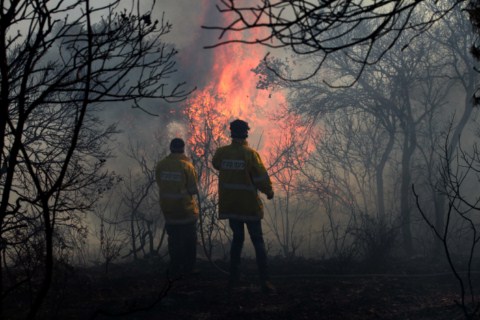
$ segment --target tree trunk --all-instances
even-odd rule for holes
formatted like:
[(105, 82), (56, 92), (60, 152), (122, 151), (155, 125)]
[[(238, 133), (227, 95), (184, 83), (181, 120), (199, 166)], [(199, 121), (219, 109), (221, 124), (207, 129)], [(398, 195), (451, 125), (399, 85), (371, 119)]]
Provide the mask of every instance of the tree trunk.
[(402, 223), (402, 227), (401, 227), (404, 244), (404, 250), (407, 256), (411, 256), (413, 253), (413, 245), (411, 227), (411, 205), (410, 201), (411, 191), (411, 160), (416, 148), (416, 135), (414, 126), (411, 120), (404, 129), (404, 142), (402, 150), (402, 163), (400, 195), (400, 214)]
[(46, 251), (44, 263), (45, 263), (45, 274), (39, 291), (28, 314), (27, 319), (35, 319), (35, 318), (47, 295), (49, 291), (51, 285), (53, 274), (53, 226), (50, 215), (50, 209), (48, 203), (48, 199), (43, 199), (44, 204), (43, 206), (43, 210), (45, 242), (45, 251)]
[(131, 235), (132, 253), (135, 261), (136, 260), (138, 259), (137, 252), (136, 244), (135, 225), (135, 214), (136, 213), (132, 212), (130, 221)]
[[(451, 137), (450, 143), (448, 145), (448, 157), (450, 157), (449, 162), (450, 163), (453, 151), (456, 149), (460, 142), (461, 135), (469, 120), (474, 109), (474, 107), (472, 104), (470, 93), (475, 92), (474, 79), (476, 75), (476, 71), (474, 76), (473, 74), (473, 79), (471, 79), (465, 89), (466, 93), (464, 101), (464, 108), (462, 116), (459, 122), (455, 128), (454, 132)], [(441, 233), (445, 227), (445, 214), (446, 206), (445, 208), (446, 199), (444, 195), (438, 195), (438, 191), (434, 190), (435, 208), (435, 228)], [(434, 243), (434, 253), (439, 253), (444, 250), (442, 242), (436, 241)]]
[(385, 205), (384, 184), (383, 173), (391, 152), (393, 148), (394, 142), (394, 132), (389, 132), (389, 140), (385, 149), (382, 155), (381, 161), (379, 163), (376, 169), (376, 177), (377, 199), (377, 218), (384, 219), (386, 214)]

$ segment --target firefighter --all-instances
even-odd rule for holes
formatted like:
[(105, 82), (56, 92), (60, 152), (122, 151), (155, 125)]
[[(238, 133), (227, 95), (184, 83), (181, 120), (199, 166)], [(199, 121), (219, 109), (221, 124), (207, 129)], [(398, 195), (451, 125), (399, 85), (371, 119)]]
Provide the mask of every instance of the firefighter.
[(174, 138), (170, 144), (170, 149), (171, 153), (157, 164), (155, 172), (156, 178), (160, 193), (160, 204), (165, 220), (165, 226), (168, 237), (168, 248), (170, 259), (170, 271), (172, 275), (176, 276), (194, 273), (195, 268), (196, 256), (197, 234), (196, 230), (199, 211), (198, 205), (193, 196), (198, 193), (197, 184), (197, 174), (194, 167), (189, 158), (184, 155), (185, 142), (179, 138)]
[(224, 146), (217, 149), (212, 160), (213, 167), (219, 171), (219, 219), (228, 219), (233, 235), (230, 254), (230, 265), (229, 290), (238, 285), (241, 260), (241, 253), (244, 241), (244, 225), (246, 225), (252, 242), (254, 246), (262, 291), (272, 293), (275, 289), (268, 279), (267, 266), (267, 256), (263, 237), (261, 221), (264, 215), (262, 202), (258, 194), (257, 190), (265, 194), (269, 200), (274, 198), (274, 193), (270, 179), (259, 155), (256, 151), (248, 146), (247, 140), (249, 128), (248, 123), (242, 120), (236, 120), (230, 123), (230, 129), (232, 141), (230, 145)]

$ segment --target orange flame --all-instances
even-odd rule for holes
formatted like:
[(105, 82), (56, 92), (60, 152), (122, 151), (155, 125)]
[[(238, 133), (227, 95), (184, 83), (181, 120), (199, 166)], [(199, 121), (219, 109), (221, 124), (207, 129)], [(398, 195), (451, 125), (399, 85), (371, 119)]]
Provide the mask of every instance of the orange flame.
[[(210, 81), (206, 87), (194, 93), (187, 102), (187, 106), (184, 112), (190, 122), (194, 122), (198, 125), (191, 127), (189, 142), (194, 142), (195, 136), (201, 134), (197, 126), (205, 121), (202, 117), (215, 115), (216, 126), (215, 133), (220, 135), (224, 141), (227, 137), (228, 123), (236, 119), (241, 119), (247, 121), (252, 129), (250, 133), (250, 143), (257, 147), (268, 146), (271, 142), (271, 131), (275, 130), (275, 125), (270, 118), (278, 106), (286, 104), (286, 99), (283, 93), (271, 94), (265, 90), (260, 90), (256, 88), (257, 79), (256, 74), (251, 71), (257, 66), (263, 57), (264, 53), (259, 47), (232, 46), (221, 46), (215, 50), (214, 65)], [(263, 133), (269, 131), (268, 139)]]
[[(286, 94), (280, 91), (272, 92), (257, 89), (258, 77), (252, 70), (256, 68), (267, 52), (260, 46), (238, 45), (231, 44), (218, 47), (213, 50), (214, 58), (214, 63), (208, 84), (195, 92), (187, 101), (183, 112), (188, 122), (189, 129), (187, 141), (190, 146), (193, 157), (208, 159), (208, 155), (212, 153), (216, 148), (229, 142), (228, 127), (229, 123), (236, 119), (246, 120), (251, 128), (248, 139), (251, 146), (259, 151), (267, 167), (274, 171), (282, 169), (274, 166), (279, 162), (274, 158), (282, 155), (281, 148), (291, 148), (296, 142), (291, 139), (305, 139), (307, 128), (301, 124), (299, 117), (284, 112), (287, 108)], [(302, 142), (304, 154), (303, 159), (313, 148), (313, 144), (306, 145)], [(278, 117), (279, 111), (283, 115)]]

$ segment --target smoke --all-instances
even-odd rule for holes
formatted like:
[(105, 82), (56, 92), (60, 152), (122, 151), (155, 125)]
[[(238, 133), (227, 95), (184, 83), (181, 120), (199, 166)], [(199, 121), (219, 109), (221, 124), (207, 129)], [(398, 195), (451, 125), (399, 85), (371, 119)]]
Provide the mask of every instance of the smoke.
[[(224, 25), (224, 16), (218, 12), (214, 1), (165, 0), (157, 3), (155, 11), (151, 13), (152, 20), (165, 20), (172, 24), (172, 31), (164, 37), (164, 41), (174, 46), (178, 53), (175, 58), (177, 72), (168, 80), (173, 84), (186, 82), (186, 89), (196, 89), (185, 101), (174, 103), (159, 101), (146, 102), (143, 106), (157, 116), (153, 116), (136, 109), (114, 107), (115, 111), (109, 113), (110, 120), (118, 121), (122, 134), (118, 141), (120, 154), (130, 140), (142, 141), (149, 148), (166, 150), (170, 140), (176, 136), (190, 142), (191, 137), (200, 133), (202, 126), (188, 126), (187, 119), (200, 124), (204, 120), (198, 111), (205, 108), (209, 110), (207, 114), (214, 113), (221, 116), (215, 120), (217, 125), (225, 129), (230, 121), (239, 118), (249, 122), (250, 128), (249, 141), (252, 146), (259, 150), (267, 165), (275, 153), (279, 154), (286, 144), (291, 144), (292, 130), (297, 130), (299, 134), (305, 129), (284, 115), (287, 108), (286, 92), (257, 89), (258, 77), (252, 70), (258, 66), (267, 52), (265, 47), (236, 44), (226, 45), (211, 49), (203, 48), (218, 41), (219, 32), (203, 29), (202, 26)], [(142, 10), (147, 13), (150, 8), (146, 5)]]
[[(189, 91), (195, 89), (200, 90), (210, 81), (214, 56), (214, 51), (202, 49), (204, 45), (213, 41), (213, 35), (200, 27), (214, 18), (210, 15), (216, 11), (211, 2), (207, 1), (172, 0), (163, 0), (158, 2), (151, 14), (152, 20), (163, 20), (173, 25), (171, 32), (164, 36), (163, 41), (174, 47), (178, 52), (175, 57), (176, 65), (176, 72), (167, 81), (173, 86), (179, 83), (185, 83), (185, 90)], [(178, 102), (172, 103), (159, 100), (157, 101), (144, 101), (142, 107), (150, 113), (143, 112), (137, 109), (132, 109), (130, 105), (114, 106), (106, 109), (105, 117), (111, 121), (118, 122), (119, 128), (122, 132), (119, 142), (121, 145), (126, 138), (142, 141), (150, 141), (156, 137), (165, 140), (165, 145), (174, 136), (185, 134), (185, 129), (179, 125), (181, 111), (186, 102)], [(146, 2), (141, 11), (146, 13), (152, 8)], [(164, 132), (168, 136), (162, 137), (157, 135), (158, 131)]]
[(198, 88), (202, 88), (210, 82), (215, 53), (214, 50), (207, 50), (203, 48), (206, 44), (211, 43), (215, 40), (215, 34), (202, 28), (202, 25), (206, 25), (216, 23), (220, 18), (214, 6), (214, 1), (165, 0), (161, 4), (154, 15), (160, 16), (164, 13), (167, 20), (173, 24), (173, 31), (166, 38), (166, 40), (174, 44), (178, 51), (178, 78)]
[[(252, 129), (250, 133), (250, 142), (261, 149), (265, 146), (271, 145), (273, 141), (278, 140), (281, 133), (278, 129), (278, 124), (273, 120), (273, 116), (279, 108), (287, 102), (284, 93), (278, 92), (274, 94), (265, 90), (257, 89), (257, 76), (252, 71), (261, 61), (266, 53), (264, 47), (235, 44), (204, 50), (204, 46), (212, 44), (218, 41), (219, 33), (211, 30), (202, 29), (202, 26), (223, 25), (223, 18), (215, 7), (215, 2), (209, 1), (167, 0), (158, 9), (165, 12), (165, 16), (173, 25), (173, 30), (168, 39), (173, 43), (178, 50), (178, 77), (197, 88), (185, 103), (176, 105), (174, 109), (178, 111), (184, 108), (195, 110), (195, 105), (205, 104), (205, 97), (211, 101), (207, 107), (218, 114), (223, 114), (224, 125), (238, 117), (249, 122)], [(157, 17), (162, 13), (156, 12)]]
[[(209, 19), (209, 13), (214, 12), (207, 1), (171, 0), (157, 1), (153, 12), (149, 12), (151, 8), (151, 1), (145, 2), (140, 9), (141, 14), (150, 13), (152, 20), (162, 20), (172, 25), (172, 30), (161, 39), (178, 52), (174, 59), (176, 63), (176, 72), (167, 79), (170, 87), (180, 83), (184, 83), (184, 89), (188, 91), (198, 88), (202, 88), (209, 80), (212, 68), (214, 51), (202, 49), (207, 42), (213, 42), (212, 35), (200, 27)], [(164, 154), (168, 150), (167, 146), (170, 140), (175, 136), (186, 137), (186, 129), (182, 126), (181, 111), (185, 107), (185, 102), (172, 103), (161, 100), (151, 100), (141, 102), (141, 107), (148, 112), (133, 108), (128, 104), (107, 105), (102, 115), (106, 123), (117, 123), (120, 132), (116, 139), (116, 160), (111, 164), (111, 169), (120, 173), (125, 171), (131, 164), (125, 156), (128, 146), (131, 142), (144, 144), (150, 154)], [(120, 9), (132, 10), (131, 5), (128, 1)]]

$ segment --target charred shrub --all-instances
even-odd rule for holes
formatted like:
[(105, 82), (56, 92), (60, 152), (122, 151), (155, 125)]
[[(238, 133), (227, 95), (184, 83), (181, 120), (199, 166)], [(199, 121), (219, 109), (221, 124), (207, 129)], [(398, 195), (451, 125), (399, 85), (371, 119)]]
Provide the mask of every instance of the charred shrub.
[(366, 272), (381, 272), (386, 271), (393, 256), (395, 241), (397, 237), (397, 230), (384, 219), (370, 216), (366, 214), (362, 214), (358, 228), (354, 228), (350, 231), (354, 238), (354, 243), (358, 250), (361, 267)]

